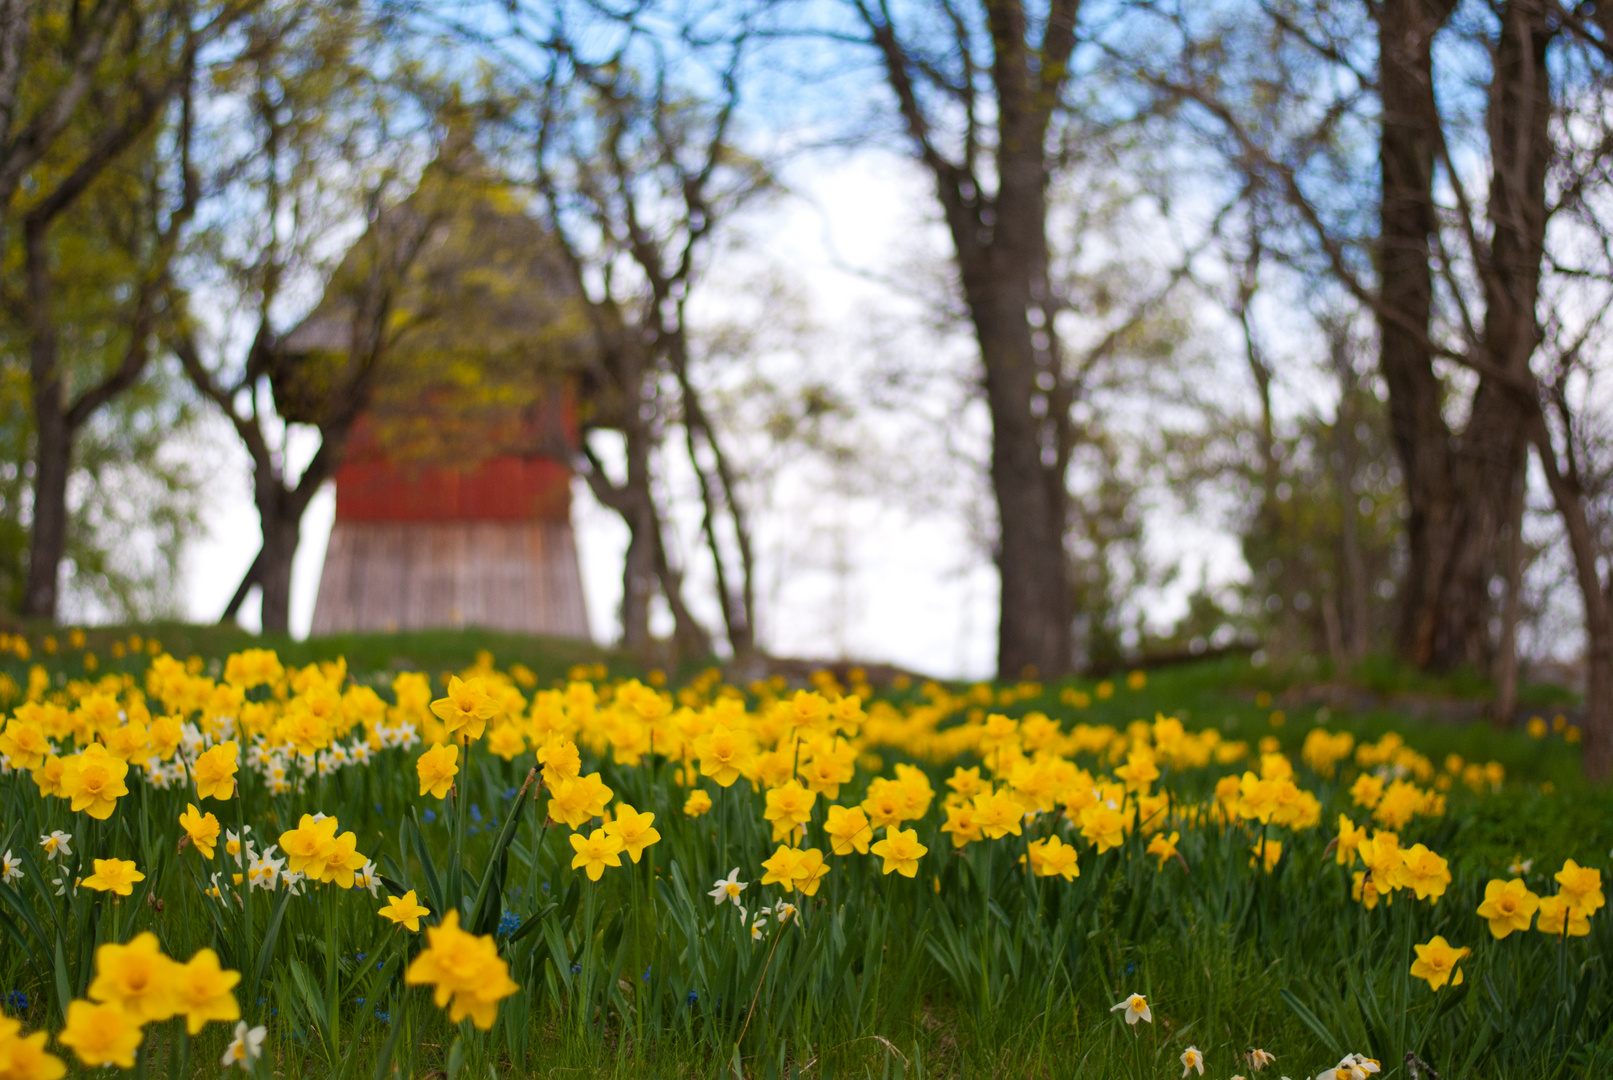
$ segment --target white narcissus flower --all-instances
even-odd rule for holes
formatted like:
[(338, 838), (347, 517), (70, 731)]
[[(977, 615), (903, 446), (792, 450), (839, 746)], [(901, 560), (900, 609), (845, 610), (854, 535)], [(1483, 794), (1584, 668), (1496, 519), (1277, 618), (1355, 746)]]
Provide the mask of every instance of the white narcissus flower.
[(262, 1025), (249, 1029), (245, 1021), (239, 1021), (236, 1026), (233, 1039), (222, 1058), (221, 1063), (226, 1070), (237, 1063), (245, 1070), (249, 1070), (252, 1063), (261, 1057), (263, 1043), (266, 1037), (266, 1027)]
[(1152, 1014), (1145, 997), (1140, 994), (1133, 994), (1111, 1007), (1111, 1012), (1124, 1009), (1124, 1020), (1131, 1025), (1135, 1025), (1140, 1019), (1152, 1023)]
[(14, 857), (10, 849), (7, 849), (3, 856), (0, 856), (0, 882), (10, 884), (23, 876), (21, 859)]
[(1247, 1056), (1251, 1066), (1255, 1071), (1259, 1071), (1269, 1064), (1276, 1060), (1274, 1055), (1257, 1048), (1250, 1051)]
[(1381, 1072), (1381, 1067), (1378, 1061), (1361, 1055), (1352, 1053), (1345, 1056), (1336, 1067), (1318, 1074), (1315, 1080), (1366, 1080), (1369, 1076)]
[(1203, 1054), (1194, 1046), (1189, 1046), (1180, 1057), (1183, 1067), (1182, 1077), (1186, 1077), (1195, 1068), (1201, 1077), (1204, 1072), (1204, 1061)]
[(364, 865), (355, 875), (354, 885), (358, 888), (363, 888), (369, 891), (372, 896), (378, 898), (381, 884), (378, 874), (378, 869), (373, 861), (367, 860)]
[(277, 885), (286, 860), (273, 858), (278, 845), (271, 845), (261, 858), (256, 858), (250, 863), (247, 873), (248, 880), (254, 888), (273, 890)]
[(709, 894), (718, 906), (731, 899), (738, 907), (738, 898), (748, 884), (738, 880), (739, 868), (732, 869), (727, 877), (718, 879)]
[(792, 903), (781, 901), (775, 907), (773, 913), (778, 922), (783, 923), (787, 922), (798, 913), (797, 907)]
[(40, 836), (40, 845), (50, 859), (62, 859), (72, 855), (71, 842), (73, 838), (70, 834), (56, 829), (49, 834)]

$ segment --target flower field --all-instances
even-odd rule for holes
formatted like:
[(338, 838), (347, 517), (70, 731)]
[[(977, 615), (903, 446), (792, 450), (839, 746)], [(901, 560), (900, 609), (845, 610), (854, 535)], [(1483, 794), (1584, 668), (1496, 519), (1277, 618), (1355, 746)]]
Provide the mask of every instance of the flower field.
[(1452, 731), (1413, 726), (1369, 733), (1274, 711), (1265, 695), (1224, 721), (1184, 691), (1175, 711), (1143, 677), (1060, 686), (869, 685), (859, 676), (728, 686), (714, 669), (673, 684), (581, 666), (554, 680), (485, 655), (457, 672), (351, 672), (340, 658), (296, 667), (267, 649), (179, 659), (136, 635), (101, 660), (8, 637), (0, 687), (0, 1080), (131, 1070), (144, 1075), (381, 1077), (549, 1075), (1254, 1077), (1602, 1077), (1613, 1064), (1613, 931), (1603, 895), (1613, 836), (1606, 793), (1528, 775), (1533, 745), (1572, 760), (1568, 726), (1487, 738), (1518, 762), (1450, 751)]

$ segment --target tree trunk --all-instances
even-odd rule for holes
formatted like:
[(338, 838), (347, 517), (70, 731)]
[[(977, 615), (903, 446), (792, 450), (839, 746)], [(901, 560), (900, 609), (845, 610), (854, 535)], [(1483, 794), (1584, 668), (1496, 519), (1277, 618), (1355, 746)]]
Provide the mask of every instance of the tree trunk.
[(623, 595), (620, 611), (622, 630), (620, 642), (623, 650), (634, 655), (646, 655), (652, 642), (650, 626), (650, 604), (656, 585), (655, 564), (652, 539), (639, 514), (629, 520), (629, 541), (623, 564)]
[(66, 488), (71, 464), (72, 432), (66, 416), (65, 397), (58, 360), (59, 341), (54, 316), (53, 293), (45, 222), (29, 221), (24, 236), (28, 302), (29, 353), (32, 407), (35, 423), (35, 466), (28, 578), (23, 600), (23, 615), (55, 621), (57, 615), (60, 569), (65, 553), (67, 523)]
[(1369, 648), (1370, 634), (1369, 584), (1359, 537), (1360, 522), (1359, 495), (1356, 488), (1362, 450), (1355, 430), (1361, 415), (1360, 404), (1362, 389), (1359, 376), (1350, 358), (1348, 325), (1341, 321), (1329, 327), (1331, 364), (1339, 381), (1340, 400), (1333, 431), (1333, 444), (1340, 517), (1340, 541), (1337, 589), (1343, 649), (1348, 664), (1339, 674), (1347, 674), (1349, 665), (1364, 658)]
[(36, 439), (35, 467), (28, 576), (23, 606), (25, 616), (55, 621), (58, 613), (60, 567), (65, 555), (67, 524), (67, 482), (71, 464), (72, 434), (59, 409), (60, 388), (58, 383), (52, 387), (56, 393), (35, 393)]
[(263, 536), (262, 562), (259, 568), (258, 581), (261, 594), (262, 628), (263, 633), (290, 634), (289, 619), (294, 558), (300, 541), (301, 514), (287, 512), (273, 519), (266, 517), (262, 520)]
[[(920, 53), (902, 43), (884, 5), (855, 5), (879, 54), (917, 157), (931, 174), (947, 224), (981, 358), (984, 388), (992, 425), (990, 473), (998, 516), (997, 562), (999, 578), (998, 678), (1059, 677), (1073, 670), (1073, 585), (1064, 539), (1070, 508), (1065, 473), (1071, 428), (1067, 410), (1056, 406), (1068, 398), (1068, 381), (1059, 365), (1054, 321), (1060, 304), (1050, 291), (1047, 235), (1048, 131), (1070, 76), (1079, 0), (1058, 0), (1034, 17), (1019, 0), (988, 0), (982, 7), (990, 42), (989, 70), (992, 87), (986, 123), (995, 137), (984, 139), (972, 102), (958, 160), (949, 159), (934, 137), (931, 117), (914, 77), (934, 79)], [(996, 180), (996, 192), (988, 196), (980, 178), (988, 173)], [(1041, 43), (1031, 43), (1033, 25), (1040, 23)]]
[[(9, 144), (16, 119), (20, 88), (24, 72), (23, 65), (32, 35), (32, 21), (35, 5), (29, 0), (0, 0), (0, 147)], [(7, 197), (0, 200), (0, 214), (9, 201)], [(0, 195), (10, 195), (0, 189)]]
[(1433, 298), (1430, 237), (1436, 226), (1432, 189), (1439, 121), (1433, 86), (1432, 41), (1454, 10), (1454, 0), (1385, 0), (1379, 15), (1379, 76), (1382, 111), (1380, 142), (1379, 304), (1377, 311), (1381, 370), (1388, 387), (1392, 437), (1403, 472), (1409, 514), (1406, 529), (1408, 560), (1401, 601), (1400, 652), (1418, 667), (1431, 664), (1453, 498), (1449, 458), (1450, 433), (1442, 414), (1444, 394), (1428, 342)]
[[(998, 678), (1010, 681), (1030, 675), (1055, 679), (1073, 668), (1073, 592), (1064, 537), (1068, 522), (1069, 498), (1060, 462), (1058, 427), (1068, 421), (1046, 409), (1047, 395), (1038, 388), (1038, 377), (1058, 379), (1049, 363), (1050, 348), (1038, 351), (1029, 319), (1032, 310), (1052, 311), (1047, 294), (1045, 223), (1045, 167), (1037, 144), (1034, 157), (1008, 139), (1000, 154), (1002, 173), (988, 245), (980, 245), (981, 220), (960, 204), (948, 214), (963, 285), (982, 358), (984, 384), (992, 425), (990, 474), (998, 516), (997, 563), (1000, 575)], [(1052, 319), (1044, 316), (1042, 332), (1052, 337)]]
[[(730, 461), (707, 414), (700, 395), (689, 374), (688, 353), (680, 309), (677, 333), (670, 336), (668, 355), (682, 400), (682, 418), (688, 459), (697, 479), (703, 512), (702, 529), (712, 561), (717, 597), (733, 658), (742, 659), (755, 651), (754, 559), (751, 538)], [(719, 540), (718, 528), (724, 506), (734, 532), (739, 564), (733, 568)], [(702, 442), (710, 456), (711, 465), (704, 464), (699, 450)], [(730, 583), (737, 576), (738, 590)]]
[[(1613, 624), (1604, 616), (1594, 633), (1588, 628), (1588, 645), (1586, 653), (1587, 675), (1586, 694), (1582, 727), (1583, 735), (1582, 763), (1586, 775), (1593, 780), (1607, 780), (1613, 773)], [(1604, 594), (1602, 601), (1604, 611), (1612, 599)]]
[[(681, 573), (670, 562), (663, 535), (663, 525), (655, 504), (650, 465), (650, 435), (636, 414), (624, 411), (623, 432), (626, 441), (627, 475), (619, 486), (610, 480), (596, 456), (584, 444), (581, 456), (587, 468), (580, 468), (597, 500), (622, 517), (630, 532), (623, 573), (622, 648), (645, 657), (654, 643), (649, 624), (650, 605), (657, 582), (674, 619), (673, 648), (680, 658), (704, 657), (711, 654), (711, 638), (683, 601)], [(626, 400), (637, 401), (637, 397), (629, 393)]]
[[(1463, 432), (1454, 435), (1443, 418), (1444, 392), (1429, 340), (1433, 294), (1430, 237), (1437, 225), (1431, 194), (1440, 123), (1433, 91), (1432, 39), (1452, 14), (1450, 0), (1395, 0), (1384, 5), (1379, 23), (1382, 96), (1379, 325), (1382, 370), (1390, 391), (1391, 423), (1409, 505), (1408, 556), (1399, 637), (1402, 657), (1421, 668), (1444, 671), (1467, 664), (1487, 673), (1493, 665), (1491, 582), (1502, 575), (1514, 487), (1525, 465), (1523, 414), (1509, 390), (1481, 378)], [(1480, 256), (1486, 303), (1481, 348), (1489, 364), (1515, 373), (1526, 372), (1537, 341), (1535, 314), (1546, 217), (1544, 177), (1550, 158), (1550, 92), (1544, 52), (1553, 32), (1539, 0), (1505, 5), (1488, 112), (1493, 169), (1488, 210), (1492, 235), (1488, 257)]]
[(1501, 727), (1509, 726), (1516, 711), (1519, 670), (1517, 651), (1517, 632), (1522, 616), (1522, 591), (1526, 552), (1522, 532), (1522, 524), (1525, 498), (1523, 484), (1519, 483), (1514, 491), (1513, 508), (1510, 532), (1505, 551), (1506, 569), (1506, 591), (1493, 679), (1496, 685), (1496, 697), (1491, 717), (1493, 723)]
[(1585, 658), (1587, 673), (1583, 723), (1582, 764), (1587, 777), (1597, 781), (1613, 775), (1613, 574), (1605, 585), (1598, 571), (1598, 548), (1577, 474), (1563, 471), (1543, 417), (1535, 417), (1533, 440), (1555, 503), (1562, 518), (1583, 603), (1586, 635)]
[(622, 647), (636, 656), (648, 656), (653, 640), (650, 624), (650, 609), (657, 582), (658, 517), (655, 510), (651, 485), (649, 438), (641, 429), (624, 431), (626, 446), (626, 471), (622, 492), (623, 504), (619, 509), (631, 533), (623, 568)]
[(1044, 463), (1039, 422), (1031, 411), (1037, 372), (1027, 315), (1032, 301), (1023, 270), (998, 277), (989, 270), (964, 276), (975, 280), (970, 302), (984, 366), (985, 384), (992, 423), (991, 478), (998, 516), (997, 562), (1000, 576), (998, 678), (1011, 681), (1028, 675), (1054, 679), (1070, 671), (1073, 664), (1073, 597), (1064, 538), (1069, 502), (1062, 475), (1051, 475)]

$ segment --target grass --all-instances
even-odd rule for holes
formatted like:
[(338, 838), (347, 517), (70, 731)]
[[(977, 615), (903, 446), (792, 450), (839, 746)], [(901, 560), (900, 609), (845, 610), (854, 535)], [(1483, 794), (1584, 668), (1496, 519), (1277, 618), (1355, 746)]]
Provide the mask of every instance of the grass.
[[(705, 817), (685, 817), (678, 759), (623, 763), (605, 741), (582, 755), (622, 801), (653, 812), (664, 839), (593, 883), (571, 865), (566, 826), (545, 823), (545, 803), (515, 797), (532, 755), (504, 762), (479, 745), (468, 751), (458, 800), (417, 797), (412, 751), (382, 749), (367, 768), (345, 767), (275, 796), (257, 773), (243, 772), (244, 799), (202, 803), (232, 829), (237, 812), (266, 843), (313, 808), (335, 815), (379, 867), (387, 892), (412, 887), (435, 912), (456, 907), (494, 937), (521, 991), (504, 1002), (492, 1032), (454, 1024), (396, 975), (423, 943), (374, 917), (380, 901), (361, 891), (257, 892), (253, 907), (205, 896), (208, 875), (224, 868), (177, 846), (177, 815), (196, 794), (137, 782), (105, 823), (38, 796), (26, 773), (0, 777), (0, 848), (26, 853), (27, 878), (0, 893), (0, 996), (0, 1005), (29, 1029), (59, 1030), (63, 1004), (88, 986), (96, 945), (151, 928), (178, 959), (210, 946), (246, 978), (238, 995), (248, 1019), (272, 1029), (259, 1076), (411, 1076), (1178, 1077), (1187, 1045), (1205, 1052), (1210, 1078), (1253, 1073), (1240, 1056), (1258, 1045), (1279, 1055), (1273, 1072), (1310, 1077), (1348, 1051), (1372, 1053), (1394, 1077), (1411, 1049), (1448, 1079), (1600, 1077), (1613, 1062), (1613, 932), (1606, 909), (1591, 918), (1589, 935), (1561, 941), (1534, 930), (1494, 942), (1473, 908), (1515, 854), (1536, 860), (1525, 880), (1544, 895), (1564, 857), (1606, 867), (1613, 847), (1613, 793), (1580, 780), (1573, 745), (1479, 725), (1416, 723), (1387, 710), (1325, 714), (1325, 727), (1365, 742), (1395, 731), (1443, 773), (1446, 755), (1502, 765), (1508, 778), (1497, 792), (1452, 783), (1445, 815), (1419, 818), (1400, 831), (1449, 859), (1450, 885), (1437, 905), (1401, 893), (1369, 912), (1350, 898), (1350, 876), (1328, 850), (1338, 812), (1364, 815), (1347, 794), (1356, 767), (1327, 778), (1299, 762), (1318, 708), (1289, 709), (1278, 726), (1259, 695), (1285, 683), (1237, 657), (1151, 672), (1140, 688), (1117, 679), (1106, 699), (1092, 680), (1047, 686), (881, 687), (894, 710), (863, 725), (874, 744), (838, 803), (855, 804), (875, 771), (888, 777), (898, 762), (920, 766), (941, 799), (954, 762), (934, 760), (916, 731), (934, 711), (943, 730), (995, 711), (1119, 729), (1164, 713), (1228, 741), (1275, 738), (1324, 808), (1319, 829), (1179, 826), (1182, 863), (1146, 856), (1141, 831), (1101, 855), (1080, 840), (1079, 878), (1032, 877), (1020, 861), (1028, 835), (952, 849), (938, 805), (913, 826), (929, 850), (915, 878), (884, 874), (873, 856), (839, 856), (813, 898), (758, 884), (774, 848), (760, 792), (701, 781), (716, 803)], [(624, 659), (584, 646), (468, 631), (272, 643), (288, 664), (343, 657), (356, 682), (385, 689), (399, 670), (462, 670), (484, 650), (534, 673), (528, 698), (580, 663), (631, 674)], [(148, 877), (126, 901), (81, 889), (57, 898), (33, 837), (54, 827), (74, 832), (79, 848), (133, 858)], [(146, 659), (110, 654), (131, 628), (117, 628), (45, 658), (58, 693), (83, 696), (88, 678), (127, 673), (142, 686)], [(212, 1075), (229, 1033), (215, 1023), (186, 1047), (171, 1022), (148, 1029), (147, 1074)], [(136, 631), (215, 673), (227, 652), (267, 643), (230, 629), (157, 626)], [(1413, 946), (1437, 933), (1473, 949), (1461, 987), (1432, 991), (1407, 975)], [(737, 864), (751, 909), (788, 897), (799, 906), (798, 922), (766, 924), (761, 941), (705, 892)], [(1249, 765), (1169, 768), (1161, 782), (1179, 808), (1212, 798), (1216, 778)], [(1127, 1027), (1108, 1007), (1135, 990), (1153, 1002), (1154, 1023)], [(1251, 848), (1281, 838), (1285, 848), (1273, 874), (1250, 868)], [(690, 702), (703, 709), (716, 688), (704, 682)], [(1094, 775), (1116, 763), (1075, 755)], [(28, 664), (0, 665), (24, 687)], [(1045, 815), (1030, 830), (1043, 836), (1060, 827)], [(828, 851), (818, 814), (810, 842)], [(747, 699), (759, 714), (775, 691)]]

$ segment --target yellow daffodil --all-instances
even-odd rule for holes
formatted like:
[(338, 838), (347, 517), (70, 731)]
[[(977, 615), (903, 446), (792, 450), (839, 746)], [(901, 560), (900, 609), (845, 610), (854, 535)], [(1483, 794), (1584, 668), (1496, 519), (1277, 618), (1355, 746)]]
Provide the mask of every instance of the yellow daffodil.
[(644, 849), (658, 842), (662, 836), (653, 826), (656, 815), (652, 812), (638, 812), (628, 803), (619, 803), (613, 819), (605, 824), (604, 829), (607, 835), (615, 836), (622, 842), (623, 848), (635, 864), (639, 862)]
[(431, 702), (430, 709), (443, 723), (449, 734), (461, 733), (471, 741), (482, 737), (488, 721), (499, 713), (498, 703), (488, 691), (486, 681), (479, 677), (465, 680), (453, 675), (450, 679), (446, 697)]
[(116, 807), (117, 799), (129, 793), (125, 781), (129, 767), (127, 762), (112, 755), (100, 743), (92, 743), (81, 753), (62, 759), (59, 786), (61, 794), (70, 800), (73, 812), (82, 811), (99, 820), (106, 820)]
[(287, 870), (293, 874), (310, 873), (310, 867), (319, 859), (322, 847), (334, 840), (338, 826), (337, 820), (332, 817), (317, 818), (305, 813), (301, 817), (296, 828), (282, 832), (279, 838), (279, 847), (287, 855)]
[(1360, 843), (1366, 836), (1366, 826), (1357, 827), (1347, 815), (1340, 813), (1338, 821), (1339, 833), (1335, 849), (1335, 860), (1339, 866), (1352, 866), (1358, 854)]
[(725, 788), (731, 786), (741, 775), (740, 765), (750, 757), (754, 749), (754, 743), (746, 732), (731, 730), (726, 724), (717, 723), (710, 732), (696, 740), (694, 750), (699, 762), (701, 775), (712, 779)]
[(853, 853), (866, 854), (873, 837), (873, 830), (864, 811), (859, 807), (832, 805), (828, 810), (824, 831), (830, 840), (831, 850), (836, 856), (845, 856)]
[(871, 853), (884, 860), (882, 873), (886, 875), (896, 872), (911, 879), (916, 876), (919, 860), (928, 852), (928, 848), (918, 842), (916, 829), (902, 830), (888, 830), (885, 838), (871, 845)]
[(1100, 855), (1123, 844), (1127, 822), (1124, 814), (1106, 801), (1099, 801), (1082, 810), (1079, 819), (1081, 836), (1095, 846)]
[(1150, 841), (1146, 849), (1146, 854), (1156, 856), (1159, 860), (1158, 868), (1162, 871), (1167, 861), (1172, 858), (1180, 858), (1177, 846), (1180, 836), (1180, 832), (1174, 831), (1167, 837), (1162, 833), (1155, 835)]
[(95, 1001), (117, 1005), (141, 1023), (165, 1020), (177, 1012), (174, 998), (175, 962), (162, 953), (156, 936), (148, 931), (138, 935), (126, 944), (107, 943), (100, 946), (95, 953), (95, 976), (88, 988), (88, 996)]
[(58, 1080), (66, 1074), (66, 1065), (62, 1060), (46, 1051), (47, 1033), (42, 1031), (25, 1036), (21, 1035), (21, 1024), (16, 1020), (0, 1015), (0, 1077), (4, 1080)]
[(448, 910), (439, 926), (426, 928), (428, 946), (418, 954), (406, 971), (405, 980), (408, 985), (433, 985), (434, 1003), (440, 1008), (448, 1008), (450, 1021), (455, 1024), (468, 1016), (477, 1028), (490, 1031), (496, 1018), (498, 1002), (521, 989), (509, 977), (507, 963), (498, 956), (496, 944), (490, 935), (475, 936), (460, 929), (458, 910)]
[(213, 798), (222, 801), (230, 799), (235, 793), (235, 776), (238, 770), (239, 746), (233, 739), (210, 748), (199, 756), (193, 770), (199, 799)]
[[(976, 817), (976, 804), (971, 801), (964, 801), (946, 808), (946, 819), (941, 828), (942, 832), (950, 834), (954, 847), (960, 849), (972, 842), (980, 841), (984, 836), (984, 831)], [(871, 838), (871, 827), (869, 833)]]
[(1355, 871), (1353, 875), (1352, 898), (1361, 903), (1366, 910), (1374, 909), (1382, 895), (1370, 875), (1365, 871)]
[(203, 948), (196, 953), (187, 964), (172, 964), (170, 984), (173, 1006), (177, 1013), (184, 1016), (188, 1033), (195, 1036), (208, 1023), (214, 1021), (230, 1022), (240, 1019), (240, 1010), (233, 991), (241, 978), (241, 973), (222, 969), (217, 955), (211, 948)]
[(713, 804), (710, 795), (702, 789), (694, 789), (686, 799), (683, 808), (683, 813), (690, 818), (695, 818), (703, 815), (711, 810)]
[(548, 810), (550, 818), (564, 823), (574, 829), (583, 826), (593, 818), (601, 816), (614, 794), (611, 788), (603, 784), (597, 772), (571, 780), (563, 781), (551, 788)]
[(1528, 890), (1523, 880), (1515, 879), (1505, 882), (1495, 878), (1487, 883), (1483, 902), (1478, 906), (1477, 915), (1488, 920), (1490, 932), (1497, 939), (1503, 939), (1515, 930), (1527, 931), (1540, 904), (1540, 897)]
[(1541, 932), (1560, 937), (1567, 936), (1585, 936), (1589, 934), (1589, 919), (1573, 907), (1562, 895), (1540, 897), (1538, 909), (1537, 929)]
[(362, 868), (369, 859), (356, 849), (356, 833), (349, 831), (328, 839), (321, 843), (314, 859), (309, 862), (306, 872), (310, 880), (332, 883), (343, 889), (353, 888), (356, 872)]
[(817, 797), (816, 793), (808, 790), (796, 780), (792, 779), (788, 783), (767, 792), (764, 818), (772, 824), (772, 840), (777, 841), (788, 839), (796, 835), (811, 818), (812, 809)]
[(60, 1044), (71, 1049), (86, 1067), (113, 1065), (123, 1069), (133, 1069), (135, 1062), (135, 1053), (143, 1039), (141, 1021), (116, 1004), (99, 1004), (76, 999), (68, 1005), (65, 1026), (56, 1039)]
[(1386, 894), (1399, 886), (1399, 872), (1403, 862), (1403, 856), (1397, 835), (1390, 832), (1378, 831), (1370, 838), (1361, 840), (1357, 848), (1379, 894)]
[(771, 856), (762, 862), (762, 866), (766, 872), (761, 880), (761, 885), (780, 884), (787, 888), (793, 888), (796, 867), (802, 856), (802, 852), (788, 845), (780, 845)]
[(438, 799), (446, 798), (459, 771), (458, 764), (459, 746), (455, 744), (433, 745), (417, 759), (416, 768), (420, 786), (419, 794), (423, 796), (429, 794)]
[(418, 932), (420, 928), (420, 918), (430, 913), (428, 909), (418, 903), (415, 890), (409, 890), (401, 896), (391, 896), (377, 914), (397, 925), (405, 926), (410, 932)]
[(1028, 861), (1034, 875), (1042, 877), (1060, 876), (1071, 882), (1079, 875), (1076, 850), (1073, 846), (1063, 843), (1057, 835), (1029, 843), (1027, 850)]
[(1395, 872), (1395, 885), (1412, 890), (1419, 899), (1427, 899), (1434, 903), (1443, 895), (1451, 878), (1446, 860), (1419, 843), (1404, 851), (1401, 857), (1401, 864)]
[(799, 852), (792, 868), (791, 887), (810, 897), (816, 895), (822, 878), (829, 872), (829, 867), (820, 849), (810, 848)]
[(131, 860), (97, 858), (93, 860), (94, 872), (82, 880), (85, 887), (99, 891), (110, 891), (119, 896), (130, 896), (134, 884), (145, 879), (145, 875), (138, 871), (135, 863)]
[(191, 842), (206, 859), (213, 860), (221, 829), (218, 819), (211, 813), (202, 814), (194, 804), (187, 804), (186, 811), (179, 816), (179, 824), (185, 831)]
[(620, 855), (625, 846), (621, 838), (596, 828), (585, 839), (580, 832), (573, 832), (568, 839), (575, 853), (571, 863), (572, 869), (583, 868), (590, 881), (599, 881), (606, 866), (619, 867), (621, 863)]
[(526, 751), (526, 742), (520, 731), (510, 723), (496, 725), (489, 735), (487, 743), (488, 750), (506, 761), (510, 761)]
[(1463, 983), (1463, 973), (1458, 963), (1472, 952), (1468, 947), (1456, 948), (1449, 945), (1443, 936), (1436, 935), (1428, 943), (1413, 945), (1418, 958), (1411, 964), (1410, 975), (1428, 982), (1430, 989), (1436, 991), (1448, 983), (1453, 986)]
[(42, 764), (49, 749), (49, 741), (39, 725), (14, 718), (0, 732), (0, 755), (8, 759), (11, 768), (32, 771)]
[(1559, 885), (1559, 894), (1570, 908), (1581, 917), (1588, 917), (1605, 905), (1600, 869), (1579, 866), (1573, 859), (1568, 859), (1561, 870), (1554, 876)]

